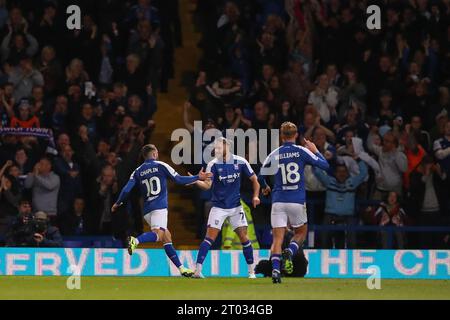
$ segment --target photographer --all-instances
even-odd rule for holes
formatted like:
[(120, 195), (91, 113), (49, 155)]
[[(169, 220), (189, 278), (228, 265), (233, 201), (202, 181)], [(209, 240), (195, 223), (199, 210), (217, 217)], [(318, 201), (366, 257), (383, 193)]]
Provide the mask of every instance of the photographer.
[(32, 219), (32, 210), (30, 202), (24, 199), (19, 202), (18, 210), (19, 212), (16, 218), (11, 223), (8, 227), (6, 234), (6, 246), (26, 246), (27, 240), (29, 234), (28, 230), (30, 229), (30, 222)]
[(16, 223), (13, 224), (12, 229), (7, 241), (7, 246), (34, 247), (62, 247), (63, 244), (61, 235), (58, 228), (53, 226), (49, 225), (47, 214), (44, 212), (40, 211), (35, 213), (33, 218), (29, 212), (23, 212), (19, 217)]

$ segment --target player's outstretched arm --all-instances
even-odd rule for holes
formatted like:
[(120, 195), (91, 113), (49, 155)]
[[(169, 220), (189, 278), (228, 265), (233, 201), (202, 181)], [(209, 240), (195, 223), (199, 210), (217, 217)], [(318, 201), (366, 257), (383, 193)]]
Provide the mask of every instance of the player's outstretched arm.
[(317, 167), (324, 170), (328, 170), (329, 168), (329, 163), (319, 151), (314, 143), (304, 138), (306, 150), (310, 152), (312, 154), (310, 154), (306, 152), (305, 155), (307, 162), (313, 166)]
[(114, 204), (111, 209), (112, 212), (116, 212), (118, 209), (124, 202), (127, 198), (129, 194), (135, 185), (136, 179), (135, 181), (134, 175), (134, 171), (129, 180), (122, 190), (117, 200)]
[[(200, 179), (190, 184), (194, 184), (201, 189), (205, 191), (210, 189), (212, 185), (212, 179), (211, 181), (212, 173), (209, 173), (209, 174), (206, 179), (202, 180), (200, 180)], [(193, 175), (189, 172), (188, 171), (189, 176), (191, 176)], [(202, 172), (203, 168), (201, 171)]]

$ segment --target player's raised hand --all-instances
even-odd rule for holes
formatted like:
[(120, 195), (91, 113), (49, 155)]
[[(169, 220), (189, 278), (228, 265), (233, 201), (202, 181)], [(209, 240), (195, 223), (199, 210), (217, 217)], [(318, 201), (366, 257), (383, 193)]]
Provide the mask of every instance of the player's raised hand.
[(253, 208), (256, 208), (260, 203), (260, 198), (258, 197), (254, 197), (253, 196), (252, 201)]
[(120, 206), (121, 205), (119, 205), (115, 203), (112, 207), (111, 209), (111, 213), (112, 211), (113, 213), (117, 211)]
[(270, 193), (271, 192), (271, 188), (268, 186), (264, 188), (261, 190), (261, 191), (263, 195), (267, 197)]
[(310, 151), (315, 154), (319, 152), (319, 151), (314, 143), (306, 139), (304, 139), (305, 143), (305, 147)]
[(201, 181), (203, 181), (211, 178), (212, 177), (212, 173), (206, 173), (203, 168), (199, 171), (198, 175), (199, 177), (200, 182)]

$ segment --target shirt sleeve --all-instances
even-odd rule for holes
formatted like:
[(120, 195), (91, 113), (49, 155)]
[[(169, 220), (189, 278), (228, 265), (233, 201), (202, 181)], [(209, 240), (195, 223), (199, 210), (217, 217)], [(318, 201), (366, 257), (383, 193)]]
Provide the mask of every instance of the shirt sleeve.
[(116, 204), (120, 205), (127, 199), (129, 194), (132, 190), (134, 187), (136, 183), (136, 169), (130, 176), (130, 177), (127, 183), (123, 188), (120, 193), (118, 198), (116, 202)]
[(158, 162), (162, 170), (166, 176), (167, 177), (171, 179), (176, 183), (182, 185), (184, 185), (196, 182), (198, 179), (198, 175), (192, 176), (182, 176), (177, 173), (171, 166), (166, 163), (162, 162)]
[(255, 174), (251, 166), (247, 160), (244, 159), (242, 160), (243, 164), (242, 171), (245, 175), (247, 177), (251, 177)]
[(312, 166), (317, 167), (323, 170), (327, 170), (329, 169), (329, 165), (327, 161), (324, 157), (319, 151), (315, 154), (313, 153), (309, 150), (301, 146), (297, 146), (301, 149), (301, 156), (305, 163), (306, 163)]

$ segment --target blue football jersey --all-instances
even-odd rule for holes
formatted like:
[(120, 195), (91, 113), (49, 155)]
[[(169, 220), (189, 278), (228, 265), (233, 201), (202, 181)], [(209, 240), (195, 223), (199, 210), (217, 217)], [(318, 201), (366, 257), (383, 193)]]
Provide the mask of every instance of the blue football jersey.
[(151, 159), (147, 160), (132, 173), (128, 182), (122, 190), (116, 203), (119, 204), (123, 203), (134, 186), (138, 186), (142, 197), (144, 198), (144, 215), (152, 211), (160, 209), (166, 209), (168, 205), (167, 179), (170, 179), (179, 184), (187, 184), (192, 183), (198, 180), (198, 176), (180, 176), (169, 164)]
[[(306, 200), (304, 174), (304, 167), (308, 164), (326, 170), (329, 168), (329, 164), (320, 153), (314, 154), (306, 148), (290, 143), (285, 143), (270, 154), (263, 163), (259, 178), (262, 188), (267, 185), (264, 176), (270, 175), (274, 175), (274, 184), (272, 190), (272, 203), (295, 203), (304, 204)], [(268, 170), (269, 167), (273, 170)]]
[(250, 177), (254, 175), (254, 172), (250, 165), (246, 159), (236, 155), (232, 155), (232, 161), (224, 162), (218, 159), (214, 159), (208, 163), (206, 170), (207, 173), (213, 173), (211, 192), (212, 192), (212, 196), (211, 200), (214, 207), (225, 209), (232, 209), (240, 206), (240, 196), (241, 176)]

